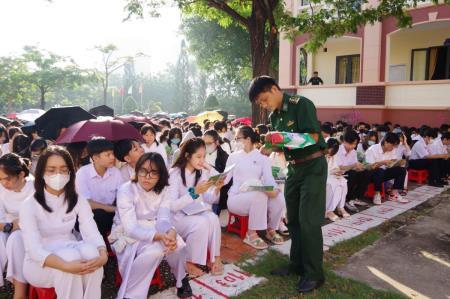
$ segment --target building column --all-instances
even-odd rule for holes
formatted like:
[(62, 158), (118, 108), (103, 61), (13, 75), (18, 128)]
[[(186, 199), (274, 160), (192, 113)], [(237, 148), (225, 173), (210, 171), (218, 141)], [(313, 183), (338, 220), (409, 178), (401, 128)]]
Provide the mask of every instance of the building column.
[[(292, 61), (294, 56), (292, 42), (286, 39), (286, 33), (280, 32), (279, 57), (279, 72), (278, 81), (279, 85), (285, 87), (293, 85), (295, 78), (292, 78), (292, 68), (295, 67), (295, 62)], [(284, 4), (287, 11), (295, 12), (295, 0), (284, 0)]]

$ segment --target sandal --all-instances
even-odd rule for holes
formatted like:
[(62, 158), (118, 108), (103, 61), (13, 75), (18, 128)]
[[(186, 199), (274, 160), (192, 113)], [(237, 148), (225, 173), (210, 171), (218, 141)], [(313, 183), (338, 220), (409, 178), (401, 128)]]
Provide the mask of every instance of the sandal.
[(243, 242), (256, 249), (260, 250), (268, 248), (268, 246), (266, 242), (264, 242), (258, 235), (255, 239), (251, 240), (250, 236), (247, 234)]
[(267, 239), (272, 243), (276, 245), (279, 245), (284, 244), (284, 240), (282, 236), (275, 232), (274, 232), (271, 234), (267, 233), (266, 236)]
[(349, 218), (352, 216), (343, 208), (338, 208), (337, 211), (338, 215), (339, 215), (344, 218)]
[(283, 236), (289, 236), (289, 232), (288, 229), (285, 224), (284, 221), (282, 221), (279, 226), (278, 233)]
[(340, 219), (339, 218), (334, 212), (327, 212), (326, 214), (326, 218), (334, 222)]

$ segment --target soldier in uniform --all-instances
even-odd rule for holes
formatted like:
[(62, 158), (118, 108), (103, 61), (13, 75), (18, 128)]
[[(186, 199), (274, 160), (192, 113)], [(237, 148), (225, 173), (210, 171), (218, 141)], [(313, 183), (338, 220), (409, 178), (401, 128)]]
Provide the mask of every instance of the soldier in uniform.
[[(284, 149), (285, 158), (289, 163), (285, 189), (285, 196), (287, 208), (288, 229), (292, 239), (290, 254), (290, 266), (272, 271), (273, 275), (283, 275), (296, 274), (302, 276), (296, 288), (301, 293), (309, 292), (321, 286), (324, 282), (323, 261), (323, 243), (321, 227), (325, 215), (327, 164), (324, 154), (326, 144), (320, 132), (320, 125), (318, 121), (314, 104), (308, 98), (297, 96), (292, 96), (282, 92), (274, 79), (268, 76), (259, 76), (252, 81), (249, 91), (249, 98), (252, 103), (257, 103), (264, 109), (271, 110), (270, 120), (274, 130), (285, 132), (310, 133), (317, 143), (302, 149), (290, 150)], [(263, 147), (263, 152), (268, 150)]]

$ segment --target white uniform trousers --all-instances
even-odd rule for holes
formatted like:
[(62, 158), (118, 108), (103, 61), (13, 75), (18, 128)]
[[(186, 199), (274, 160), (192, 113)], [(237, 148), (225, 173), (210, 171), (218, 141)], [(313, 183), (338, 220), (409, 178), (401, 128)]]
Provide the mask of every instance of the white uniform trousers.
[[(4, 233), (0, 231), (0, 272), (3, 273), (6, 266), (6, 277), (11, 283), (14, 280), (24, 283), (26, 283), (23, 273), (23, 263), (25, 255), (24, 245), (20, 229), (9, 234)], [(3, 279), (0, 279), (0, 286), (4, 285), (3, 284)]]
[[(180, 248), (164, 257), (164, 253), (165, 247), (158, 241), (154, 242), (139, 241), (136, 252), (136, 255), (133, 261), (129, 273), (128, 281), (122, 281), (122, 284), (126, 282), (126, 287), (123, 298), (144, 299), (148, 298), (148, 292), (150, 284), (156, 270), (164, 258), (166, 259), (176, 279), (176, 286), (181, 288), (183, 279), (186, 275), (185, 265), (186, 261), (185, 252), (185, 248)], [(123, 265), (120, 259), (125, 256), (122, 254), (117, 255), (120, 273), (124, 278), (127, 265)], [(122, 264), (124, 268), (120, 267)]]
[(277, 230), (286, 207), (284, 196), (281, 192), (274, 198), (269, 198), (265, 193), (257, 191), (253, 191), (249, 192), (244, 192), (232, 195), (229, 195), (227, 203), (229, 212), (244, 216), (249, 216), (249, 223), (248, 228), (251, 230), (266, 230), (267, 228)]
[[(101, 299), (101, 284), (103, 276), (103, 266), (92, 273), (84, 275), (78, 275), (65, 272), (53, 268), (43, 267), (27, 256), (24, 263), (24, 274), (27, 281), (33, 286), (43, 288), (54, 288), (58, 298), (83, 299)], [(78, 260), (88, 260), (99, 256), (98, 251), (96, 247), (90, 244), (84, 242), (68, 241), (70, 242), (51, 251), (67, 262)]]
[(327, 180), (326, 191), (326, 212), (334, 211), (337, 208), (343, 208), (345, 205), (347, 192), (348, 188), (347, 185), (347, 181), (344, 179), (337, 178), (333, 176), (328, 176)]
[(182, 237), (186, 244), (186, 261), (201, 265), (206, 265), (208, 251), (211, 264), (215, 261), (215, 256), (220, 256), (221, 238), (221, 229), (218, 216), (211, 211), (206, 211), (199, 214), (189, 216), (185, 215), (181, 212), (178, 212), (173, 218), (172, 224), (174, 225), (179, 235)]

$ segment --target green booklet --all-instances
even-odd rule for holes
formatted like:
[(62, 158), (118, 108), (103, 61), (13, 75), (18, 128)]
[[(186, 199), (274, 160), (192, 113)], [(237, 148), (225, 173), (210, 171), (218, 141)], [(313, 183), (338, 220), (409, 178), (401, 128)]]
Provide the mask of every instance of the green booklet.
[(227, 168), (224, 171), (224, 172), (210, 177), (208, 180), (210, 182), (216, 183), (218, 181), (223, 178), (226, 178), (228, 174), (232, 171), (235, 166), (235, 164), (231, 165)]
[(249, 186), (247, 190), (248, 192), (253, 191), (267, 192), (272, 191), (274, 190), (274, 186)]

